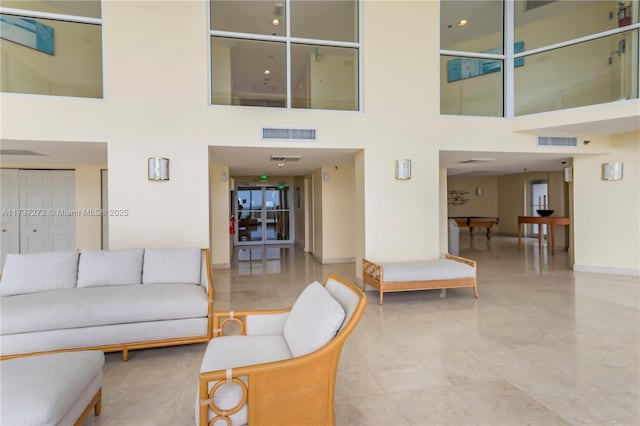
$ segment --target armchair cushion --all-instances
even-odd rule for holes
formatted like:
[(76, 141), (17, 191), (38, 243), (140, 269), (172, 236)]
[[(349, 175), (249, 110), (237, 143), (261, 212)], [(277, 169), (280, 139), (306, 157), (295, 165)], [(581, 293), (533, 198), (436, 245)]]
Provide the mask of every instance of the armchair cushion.
[(246, 335), (282, 335), (284, 324), (288, 316), (288, 311), (283, 313), (275, 314), (253, 315), (248, 315), (246, 319)]
[(74, 251), (54, 251), (25, 254), (8, 254), (3, 269), (0, 287), (0, 296), (6, 296), (20, 294), (33, 293), (50, 290), (55, 290), (76, 287), (78, 264), (78, 252)]
[(77, 287), (85, 287), (142, 284), (142, 271), (143, 249), (129, 249), (127, 250), (110, 251), (96, 250), (81, 250), (78, 271), (78, 276)]
[(284, 324), (284, 337), (293, 356), (302, 356), (321, 348), (334, 337), (344, 321), (345, 315), (344, 309), (324, 287), (323, 285), (316, 281), (308, 285), (295, 302)]
[(200, 284), (201, 268), (201, 250), (198, 248), (180, 248), (176, 249), (145, 249), (144, 254), (143, 271), (142, 280), (143, 284), (162, 284), (169, 283)]

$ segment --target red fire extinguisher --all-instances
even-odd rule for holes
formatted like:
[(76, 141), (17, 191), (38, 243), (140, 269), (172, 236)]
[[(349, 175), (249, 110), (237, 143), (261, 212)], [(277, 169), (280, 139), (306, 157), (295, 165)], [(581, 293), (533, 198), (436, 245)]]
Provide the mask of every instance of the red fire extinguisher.
[(230, 235), (234, 235), (235, 233), (235, 217), (232, 215), (229, 221), (229, 233)]
[(627, 4), (623, 2), (618, 2), (618, 13), (617, 11), (618, 18), (618, 26), (623, 27), (631, 24), (631, 3)]

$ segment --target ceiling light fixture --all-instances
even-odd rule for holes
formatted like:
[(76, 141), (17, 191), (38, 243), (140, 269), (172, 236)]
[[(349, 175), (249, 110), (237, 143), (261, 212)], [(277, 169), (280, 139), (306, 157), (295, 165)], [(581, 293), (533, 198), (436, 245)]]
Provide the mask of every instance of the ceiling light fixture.
[(460, 27), (466, 26), (469, 22), (466, 18), (461, 19), (457, 24)]
[(268, 69), (267, 68), (264, 72), (265, 75), (270, 75), (271, 73), (272, 72)]
[(278, 18), (274, 18), (272, 21), (272, 25), (277, 26), (281, 25), (280, 24), (280, 20)]

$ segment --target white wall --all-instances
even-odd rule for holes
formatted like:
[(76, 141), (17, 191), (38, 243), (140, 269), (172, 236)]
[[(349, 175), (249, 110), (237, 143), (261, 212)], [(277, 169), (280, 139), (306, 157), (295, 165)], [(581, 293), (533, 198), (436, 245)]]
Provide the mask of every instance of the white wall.
[(322, 167), (322, 174), (328, 175), (328, 180), (322, 180), (322, 230), (323, 254), (322, 259), (323, 263), (351, 262), (355, 260), (356, 250), (355, 237), (356, 233), (355, 224), (356, 220), (355, 201), (355, 171), (353, 167), (343, 167)]
[[(498, 216), (498, 203), (497, 176), (466, 177), (460, 177), (450, 176), (447, 185), (448, 190), (467, 190), (469, 202), (459, 205), (448, 204), (448, 216), (454, 217), (457, 216), (474, 216), (493, 217)], [(482, 193), (480, 196), (475, 193), (475, 188), (482, 188)]]
[[(364, 103), (362, 112), (294, 110), (208, 106), (208, 50), (206, 2), (130, 2), (106, 1), (103, 8), (105, 101), (0, 94), (2, 103), (0, 138), (31, 140), (102, 141), (109, 143), (110, 207), (129, 209), (131, 215), (111, 220), (109, 237), (112, 249), (136, 246), (208, 246), (210, 235), (228, 242), (228, 230), (209, 228), (209, 172), (208, 149), (209, 145), (307, 148), (309, 144), (259, 141), (259, 130), (261, 126), (315, 127), (320, 137), (313, 148), (345, 148), (365, 150), (357, 158), (356, 198), (364, 204), (357, 208), (355, 253), (373, 260), (407, 260), (440, 256), (441, 245), (439, 150), (539, 152), (534, 137), (545, 127), (607, 119), (637, 117), (639, 102), (634, 101), (506, 120), (499, 118), (439, 116), (439, 6), (437, 2), (364, 2), (363, 7)], [(616, 153), (628, 164), (637, 164), (637, 150), (620, 150), (611, 135), (578, 133), (579, 140), (590, 139), (592, 144), (553, 151), (576, 156)], [(609, 259), (610, 247), (599, 243), (575, 254), (577, 265), (610, 265), (631, 270), (638, 264), (627, 255)], [(171, 159), (171, 181), (160, 183), (147, 181), (145, 164), (149, 156), (163, 156)], [(408, 213), (419, 215), (423, 224), (412, 239), (388, 224), (406, 223)], [(414, 172), (411, 180), (401, 181), (394, 179), (394, 159), (411, 158)], [(581, 210), (600, 209), (598, 197), (586, 197), (576, 182), (576, 220)], [(634, 253), (635, 243), (627, 239), (615, 241), (616, 251)], [(591, 238), (579, 239), (578, 233), (594, 232), (576, 224), (576, 240), (591, 244)], [(638, 205), (630, 205), (629, 215), (639, 216)], [(613, 205), (625, 205), (618, 196), (610, 200)], [(315, 239), (322, 238), (322, 229), (316, 229)], [(575, 164), (579, 175), (585, 164)], [(317, 248), (322, 247), (322, 240), (313, 242)]]
[[(618, 135), (613, 138), (613, 153), (606, 155), (574, 158), (574, 190), (575, 262), (574, 269), (582, 271), (619, 273), (640, 275), (640, 145), (640, 132), (633, 132)], [(620, 161), (624, 162), (623, 181), (605, 181), (601, 179), (601, 167), (604, 162)]]
[(222, 181), (221, 176), (224, 172), (229, 180), (229, 167), (222, 165), (211, 165), (210, 180), (210, 193), (209, 198), (211, 215), (210, 220), (210, 233), (211, 260), (214, 267), (229, 267), (231, 259), (232, 236), (229, 235), (229, 222), (232, 212), (232, 208), (230, 205), (230, 192), (229, 181)]

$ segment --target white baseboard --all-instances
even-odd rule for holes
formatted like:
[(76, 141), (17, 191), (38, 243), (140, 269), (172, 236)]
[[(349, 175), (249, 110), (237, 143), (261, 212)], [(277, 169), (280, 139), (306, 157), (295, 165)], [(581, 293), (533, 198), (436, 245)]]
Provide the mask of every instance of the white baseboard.
[(622, 268), (616, 268), (596, 266), (587, 265), (583, 265), (573, 264), (573, 270), (575, 271), (582, 272), (599, 273), (619, 275), (640, 276), (640, 269)]
[(212, 264), (212, 269), (228, 269), (231, 267), (230, 263), (216, 263)]
[(356, 259), (354, 258), (356, 257), (344, 258), (321, 258), (315, 254), (313, 252), (312, 255), (316, 260), (322, 264), (329, 264), (350, 263), (354, 263)]

